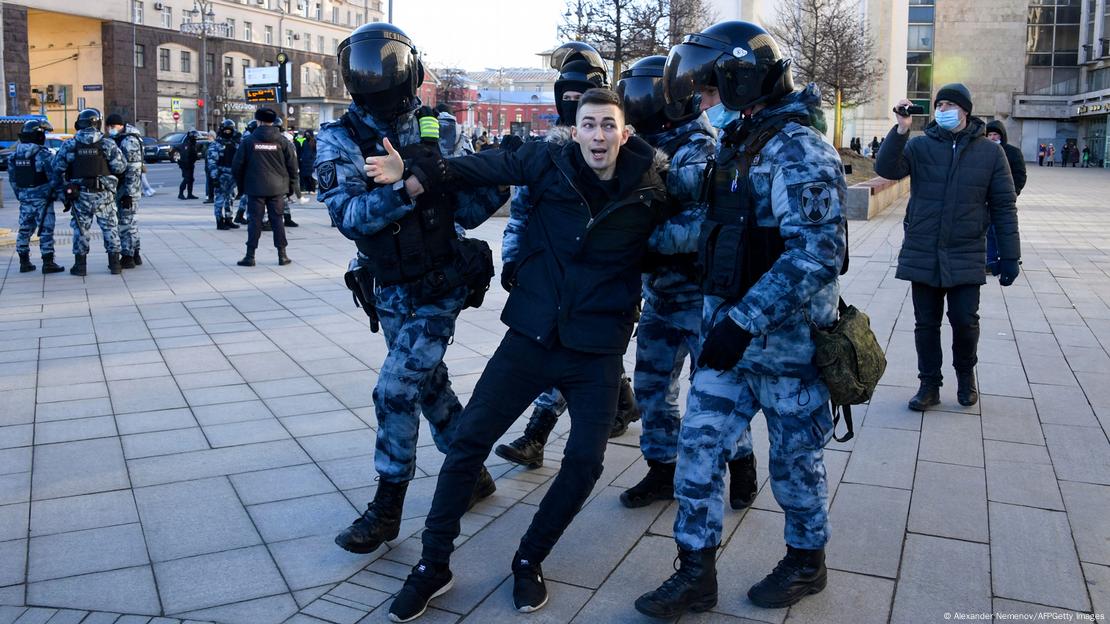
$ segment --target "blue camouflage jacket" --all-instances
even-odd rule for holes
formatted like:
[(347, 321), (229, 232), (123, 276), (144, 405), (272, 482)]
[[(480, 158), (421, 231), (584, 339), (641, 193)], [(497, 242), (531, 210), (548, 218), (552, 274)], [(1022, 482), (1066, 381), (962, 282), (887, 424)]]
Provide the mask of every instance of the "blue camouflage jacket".
[[(67, 169), (74, 159), (74, 150), (77, 143), (88, 144), (94, 144), (98, 142), (108, 161), (108, 168), (112, 175), (100, 176), (101, 193), (109, 194), (108, 202), (114, 197), (118, 184), (117, 176), (124, 174), (127, 169), (127, 163), (122, 152), (114, 141), (95, 128), (86, 128), (78, 131), (74, 137), (65, 141), (59, 149), (52, 162), (52, 173), (56, 193), (60, 193), (68, 181)], [(92, 192), (87, 190), (81, 190), (83, 195)]]
[[(33, 143), (21, 143), (17, 145), (15, 150), (8, 156), (7, 169), (9, 176), (9, 180), (17, 200), (23, 203), (40, 202), (53, 200), (54, 188), (51, 164), (54, 154), (49, 148)], [(16, 186), (12, 180), (15, 158), (34, 158), (35, 171), (44, 173), (51, 179), (47, 182), (34, 187), (22, 188)]]
[(209, 144), (206, 153), (206, 168), (214, 178), (218, 174), (232, 174), (232, 168), (230, 164), (222, 167), (218, 164), (221, 156), (224, 150), (228, 145), (237, 146), (239, 141), (232, 139), (228, 139), (217, 134), (217, 138)]
[[(323, 124), (317, 135), (317, 152), (315, 167), (318, 183), (318, 199), (326, 205), (341, 234), (352, 240), (369, 237), (412, 210), (415, 206), (390, 187), (376, 185), (365, 176), (364, 161), (359, 148), (340, 121)], [(494, 187), (483, 187), (456, 192), (457, 204), (455, 213), (456, 231), (478, 227), (506, 202), (508, 196)], [(415, 117), (409, 112), (391, 123), (380, 121), (353, 102), (348, 109), (398, 148), (420, 142), (419, 127)], [(384, 287), (378, 293), (379, 306), (408, 299), (408, 285)], [(351, 262), (352, 268), (361, 265), (366, 259), (359, 253)]]
[(128, 124), (121, 133), (124, 137), (117, 143), (126, 162), (126, 170), (120, 178), (120, 183), (117, 192), (117, 197), (128, 195), (137, 200), (141, 195), (141, 179), (143, 163), (143, 144), (140, 135), (135, 127)]
[[(731, 319), (755, 336), (739, 367), (761, 374), (792, 375), (815, 375), (810, 321), (824, 327), (836, 321), (839, 292), (838, 276), (846, 253), (846, 219), (842, 208), (847, 188), (839, 155), (815, 128), (791, 121), (764, 146), (751, 167), (749, 178), (755, 202), (756, 220), (759, 226), (778, 228), (786, 249), (770, 269), (748, 291), (739, 302), (723, 302), (718, 310), (705, 310), (719, 321), (724, 310)], [(807, 114), (813, 119), (821, 119), (819, 91), (812, 83), (803, 90), (787, 96), (777, 106), (762, 110), (748, 123), (759, 124), (769, 118), (791, 113)], [(732, 162), (718, 162), (718, 167), (732, 167)]]

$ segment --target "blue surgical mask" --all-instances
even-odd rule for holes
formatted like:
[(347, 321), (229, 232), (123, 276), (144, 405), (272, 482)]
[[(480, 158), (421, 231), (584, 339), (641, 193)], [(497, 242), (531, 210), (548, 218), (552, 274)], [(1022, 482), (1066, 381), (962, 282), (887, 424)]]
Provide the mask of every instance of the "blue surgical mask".
[(946, 110), (937, 110), (935, 113), (935, 119), (938, 125), (942, 128), (950, 131), (959, 126), (960, 122), (959, 115), (959, 111), (954, 108)]
[(725, 107), (722, 102), (715, 105), (705, 110), (705, 112), (712, 126), (719, 129), (722, 129), (735, 120), (741, 117), (740, 111), (733, 111)]

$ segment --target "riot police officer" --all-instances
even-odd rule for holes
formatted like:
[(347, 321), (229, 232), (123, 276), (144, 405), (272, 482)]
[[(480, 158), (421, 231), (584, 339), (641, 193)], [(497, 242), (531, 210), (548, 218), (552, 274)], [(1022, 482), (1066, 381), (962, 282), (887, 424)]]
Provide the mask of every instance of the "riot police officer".
[(65, 269), (54, 262), (54, 237), (55, 215), (53, 207), (55, 188), (51, 181), (51, 160), (54, 154), (45, 145), (45, 135), (54, 129), (46, 120), (31, 120), (24, 123), (19, 135), (19, 143), (16, 148), (8, 157), (7, 167), (10, 182), (17, 199), (20, 203), (19, 226), (16, 242), (16, 247), (20, 262), (20, 272), (32, 272), (37, 268), (30, 261), (30, 240), (37, 227), (39, 233), (39, 245), (43, 264), (42, 273), (59, 273)]
[(62, 195), (66, 211), (71, 211), (71, 226), (73, 230), (73, 250), (75, 261), (70, 271), (71, 275), (84, 276), (87, 271), (87, 256), (90, 244), (89, 234), (94, 217), (101, 230), (111, 273), (119, 274), (123, 271), (120, 262), (121, 247), (115, 198), (119, 177), (127, 172), (127, 162), (118, 146), (101, 132), (102, 117), (98, 110), (90, 108), (81, 110), (75, 123), (76, 135), (62, 144), (52, 162), (52, 169), (56, 187)]
[[(341, 120), (323, 125), (317, 136), (316, 174), (319, 200), (325, 203), (340, 232), (355, 243), (359, 253), (351, 263), (350, 279), (363, 284), (352, 288), (383, 332), (388, 349), (372, 396), (378, 422), (375, 465), (379, 478), (376, 494), (361, 517), (336, 537), (336, 544), (350, 552), (367, 553), (397, 536), (408, 484), (415, 474), (419, 414), (427, 418), (435, 444), (445, 454), (451, 441), (452, 421), (463, 409), (451, 387), (443, 357), (455, 329), (456, 319), (473, 294), (483, 293), (492, 275), (492, 257), (486, 256), (489, 273), (478, 284), (460, 281), (462, 253), (486, 244), (458, 236), (456, 228), (476, 228), (508, 199), (495, 188), (422, 195), (414, 202), (404, 184), (380, 186), (365, 176), (364, 159), (392, 145), (408, 153), (426, 153), (439, 158), (446, 156), (438, 147), (438, 121), (430, 109), (417, 118), (420, 103), (416, 93), (425, 73), (411, 41), (399, 28), (387, 23), (370, 23), (359, 28), (339, 45), (339, 59), (344, 82), (354, 101)], [(493, 493), (496, 484), (485, 470), (473, 493), (474, 501)]]
[[(239, 201), (238, 207), (233, 222), (237, 224), (245, 225), (249, 222), (245, 219), (247, 203), (247, 197), (240, 189), (237, 193), (237, 197)], [(253, 119), (246, 125), (245, 134), (239, 136), (237, 140), (241, 141), (243, 137), (251, 134), (258, 126), (258, 121)], [(262, 231), (267, 231), (269, 227), (264, 227)]]
[(194, 129), (186, 133), (181, 142), (176, 148), (179, 156), (178, 165), (182, 173), (182, 180), (179, 186), (179, 200), (198, 199), (193, 193), (195, 163), (198, 157), (198, 145), (199, 133)]
[(142, 138), (135, 127), (125, 123), (121, 115), (113, 113), (107, 117), (105, 126), (108, 134), (121, 150), (127, 164), (126, 172), (120, 177), (116, 197), (121, 248), (121, 268), (128, 269), (141, 265), (139, 228), (135, 217), (138, 199), (141, 195), (141, 180), (143, 164), (143, 147)]
[(221, 123), (215, 140), (208, 147), (206, 155), (206, 163), (216, 184), (214, 207), (214, 214), (217, 230), (238, 229), (239, 227), (232, 219), (231, 204), (235, 194), (235, 178), (231, 168), (239, 142), (235, 127), (235, 122), (225, 118)]
[[(300, 227), (292, 218), (291, 213), (291, 196), (286, 196), (283, 201), (281, 213), (284, 227), (288, 228), (293, 227)], [(274, 124), (277, 128), (288, 141), (293, 145), (293, 141), (290, 135), (284, 128), (284, 121), (282, 117), (278, 116)], [(301, 197), (298, 193), (297, 198)], [(296, 151), (295, 145), (293, 150)]]
[(783, 608), (825, 588), (824, 546), (829, 538), (826, 477), (822, 449), (833, 433), (828, 391), (815, 369), (811, 323), (826, 326), (837, 320), (838, 278), (847, 250), (842, 205), (846, 190), (839, 154), (821, 136), (820, 97), (814, 84), (795, 92), (789, 64), (768, 32), (751, 23), (730, 20), (689, 36), (669, 53), (664, 76), (667, 98), (673, 100), (708, 84), (718, 88), (723, 105), (744, 115), (724, 129), (716, 161), (706, 220), (700, 236), (706, 332), (680, 432), (674, 493), (679, 505), (673, 533), (679, 548), (680, 569), (657, 589), (638, 598), (635, 608), (650, 616), (672, 618), (688, 610), (705, 611), (717, 603), (715, 554), (721, 540), (723, 505), (722, 475), (729, 454), (757, 411), (764, 412), (769, 432), (771, 488), (784, 513), (787, 554), (771, 573), (747, 592), (752, 603), (765, 608)]
[[(622, 96), (627, 122), (635, 127), (639, 136), (671, 159), (666, 180), (669, 199), (683, 209), (656, 230), (644, 265), (642, 310), (637, 332), (634, 390), (642, 415), (641, 449), (650, 469), (638, 484), (621, 494), (621, 502), (630, 508), (672, 498), (680, 419), (678, 403), (679, 381), (687, 355), (695, 363), (700, 352), (702, 299), (700, 280), (696, 267), (698, 238), (706, 212), (703, 189), (706, 170), (717, 149), (716, 132), (699, 108), (699, 95), (687, 92), (667, 105), (662, 87), (666, 56), (649, 56), (638, 61), (622, 73), (616, 89)], [(733, 509), (748, 508), (758, 492), (750, 432), (744, 431), (728, 461), (731, 476), (729, 500)]]

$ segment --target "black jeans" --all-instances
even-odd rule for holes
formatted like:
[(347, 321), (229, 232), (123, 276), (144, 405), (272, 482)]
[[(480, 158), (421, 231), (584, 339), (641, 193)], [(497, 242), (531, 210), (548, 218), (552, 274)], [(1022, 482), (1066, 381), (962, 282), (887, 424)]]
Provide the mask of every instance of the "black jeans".
[(181, 166), (182, 176), (182, 181), (179, 187), (179, 195), (185, 195), (187, 190), (187, 195), (193, 195), (194, 175), (194, 170), (193, 166)]
[(938, 288), (915, 282), (911, 284), (915, 319), (915, 342), (918, 360), (919, 380), (941, 386), (942, 378), (941, 368), (943, 360), (940, 328), (946, 297), (948, 305), (948, 317), (953, 333), (952, 355), (954, 367), (958, 373), (972, 371), (977, 363), (977, 345), (980, 333), (978, 311), (980, 299), (980, 285), (964, 285), (947, 288)]
[(275, 247), (280, 249), (287, 247), (287, 241), (285, 233), (284, 222), (281, 215), (283, 196), (278, 195), (269, 197), (259, 196), (248, 196), (247, 209), (250, 215), (248, 221), (248, 240), (247, 245), (248, 251), (252, 252), (257, 248), (261, 234), (261, 226), (264, 212), (268, 214), (272, 230)]
[(440, 472), (435, 493), (422, 538), (424, 558), (437, 563), (447, 563), (454, 548), (453, 541), (459, 534), (461, 517), (466, 511), (481, 468), (494, 444), (539, 394), (552, 387), (560, 389), (567, 400), (571, 421), (571, 429), (560, 469), (521, 541), (520, 552), (523, 557), (538, 562), (546, 557), (586, 500), (600, 475), (609, 432), (615, 417), (622, 366), (621, 355), (585, 353), (557, 346), (550, 349), (510, 329), (485, 368), (466, 407), (457, 420), (449, 451)]

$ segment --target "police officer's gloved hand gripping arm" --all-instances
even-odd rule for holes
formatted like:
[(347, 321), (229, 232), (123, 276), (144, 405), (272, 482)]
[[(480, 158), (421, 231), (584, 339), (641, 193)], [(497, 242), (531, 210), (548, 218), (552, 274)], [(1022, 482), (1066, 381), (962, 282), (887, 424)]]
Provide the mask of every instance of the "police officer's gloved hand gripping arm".
[(408, 164), (387, 138), (383, 143), (387, 155), (366, 158), (365, 172), (376, 184), (393, 185), (402, 180), (409, 195), (414, 197), (419, 194), (433, 190), (444, 190), (447, 185), (464, 188), (487, 186), (526, 185), (534, 182), (538, 175), (527, 166), (535, 149), (543, 149), (539, 143), (528, 144), (515, 151), (491, 150), (479, 154), (454, 158), (447, 160), (440, 159), (418, 158)]

